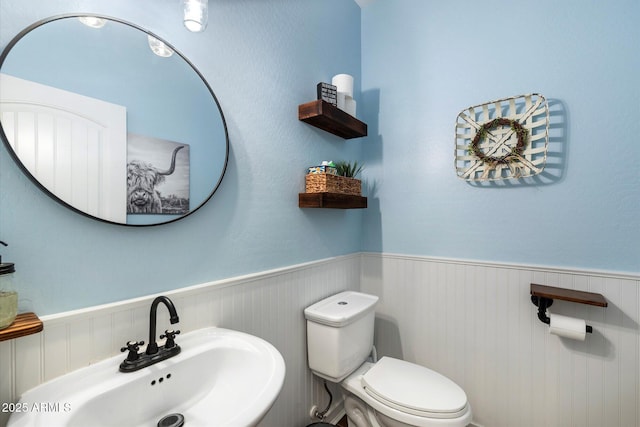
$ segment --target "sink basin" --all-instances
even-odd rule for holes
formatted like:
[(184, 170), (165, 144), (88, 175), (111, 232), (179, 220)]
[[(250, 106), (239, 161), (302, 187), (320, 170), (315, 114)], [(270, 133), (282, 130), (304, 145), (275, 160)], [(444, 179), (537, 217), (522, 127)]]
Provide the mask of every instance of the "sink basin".
[(222, 328), (211, 327), (180, 335), (176, 341), (183, 349), (178, 355), (135, 372), (119, 373), (119, 365), (124, 358), (123, 354), (62, 376), (25, 392), (17, 406), (26, 411), (13, 413), (7, 427), (43, 426), (47, 427), (128, 426), (157, 426), (160, 420), (166, 417), (167, 426), (178, 418), (167, 416), (178, 413), (184, 417), (184, 427), (243, 427), (256, 425), (271, 407), (280, 392), (284, 381), (285, 367), (281, 354), (269, 343), (255, 336)]

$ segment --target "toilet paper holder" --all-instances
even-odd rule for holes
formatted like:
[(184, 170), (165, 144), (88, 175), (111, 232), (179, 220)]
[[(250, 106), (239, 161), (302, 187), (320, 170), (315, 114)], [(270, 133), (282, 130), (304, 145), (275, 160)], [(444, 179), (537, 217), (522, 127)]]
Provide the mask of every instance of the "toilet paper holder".
[[(550, 325), (550, 318), (546, 314), (546, 309), (553, 304), (553, 299), (531, 295), (531, 299), (534, 305), (538, 306), (538, 316), (539, 320), (546, 324)], [(593, 329), (591, 325), (586, 325), (586, 333), (592, 333)]]
[[(546, 314), (546, 309), (553, 304), (553, 300), (556, 299), (578, 303), (603, 307), (609, 306), (603, 295), (596, 293), (553, 287), (531, 283), (530, 286), (531, 299), (532, 303), (538, 307), (538, 317), (540, 321), (546, 324), (550, 324), (550, 319)], [(586, 333), (593, 333), (593, 328), (586, 324)]]

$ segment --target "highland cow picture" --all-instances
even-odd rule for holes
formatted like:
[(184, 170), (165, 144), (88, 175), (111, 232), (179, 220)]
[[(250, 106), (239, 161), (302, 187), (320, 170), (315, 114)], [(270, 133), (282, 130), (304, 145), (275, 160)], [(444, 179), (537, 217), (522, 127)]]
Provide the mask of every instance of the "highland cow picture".
[(190, 175), (190, 154), (189, 145), (167, 140), (129, 133), (127, 143), (127, 214), (159, 214), (182, 215), (189, 213)]

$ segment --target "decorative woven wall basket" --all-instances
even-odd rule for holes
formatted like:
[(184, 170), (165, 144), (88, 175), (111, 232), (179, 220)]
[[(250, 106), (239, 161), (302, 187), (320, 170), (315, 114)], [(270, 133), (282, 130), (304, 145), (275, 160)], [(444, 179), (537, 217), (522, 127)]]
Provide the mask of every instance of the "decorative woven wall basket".
[(498, 100), (470, 107), (464, 110), (458, 115), (455, 128), (455, 169), (460, 178), (470, 181), (489, 181), (520, 178), (537, 175), (543, 171), (546, 161), (548, 144), (549, 110), (545, 97), (539, 94), (528, 94)]
[(307, 174), (305, 178), (306, 184), (306, 193), (320, 193), (324, 192), (357, 195), (361, 195), (361, 180), (325, 173), (317, 173), (315, 174)]

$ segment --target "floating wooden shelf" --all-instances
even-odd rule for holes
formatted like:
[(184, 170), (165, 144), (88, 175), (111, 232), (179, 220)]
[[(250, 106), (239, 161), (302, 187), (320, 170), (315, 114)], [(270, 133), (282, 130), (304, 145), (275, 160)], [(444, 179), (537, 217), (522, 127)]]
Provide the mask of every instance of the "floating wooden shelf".
[(596, 306), (605, 307), (609, 306), (603, 295), (596, 293), (567, 289), (535, 284), (531, 283), (530, 288), (531, 295), (541, 298), (563, 300), (578, 303)]
[(323, 100), (314, 101), (299, 105), (298, 110), (298, 116), (299, 120), (343, 138), (348, 139), (367, 136), (367, 125), (354, 117)]
[(0, 341), (3, 341), (21, 337), (37, 333), (43, 330), (43, 322), (33, 313), (23, 313), (17, 315), (15, 320), (12, 325), (0, 331)]
[(367, 198), (361, 196), (345, 194), (322, 192), (324, 193), (299, 193), (299, 208), (324, 208), (347, 209), (356, 209), (367, 208)]

